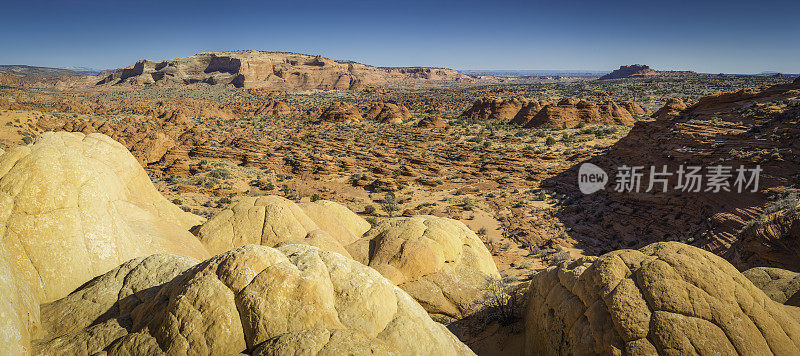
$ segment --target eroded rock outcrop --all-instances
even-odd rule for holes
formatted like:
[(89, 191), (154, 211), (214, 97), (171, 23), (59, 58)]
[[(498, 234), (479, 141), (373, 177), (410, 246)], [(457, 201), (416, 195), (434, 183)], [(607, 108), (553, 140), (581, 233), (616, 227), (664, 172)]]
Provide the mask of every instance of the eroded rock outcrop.
[(654, 113), (651, 117), (657, 119), (662, 120), (670, 118), (679, 115), (681, 111), (687, 109), (687, 106), (682, 99), (678, 98), (670, 98), (665, 105)]
[(459, 318), (469, 313), (475, 307), (474, 303), (482, 297), (484, 288), (492, 278), (500, 278), (499, 273), (488, 250), (475, 233), (462, 223), (452, 219), (429, 216), (415, 216), (385, 220), (371, 229), (359, 240), (346, 248), (355, 259), (377, 270), (384, 276), (403, 289), (424, 306), (430, 314)]
[(526, 317), (526, 341), (529, 354), (794, 354), (800, 352), (800, 309), (780, 304), (772, 300), (725, 260), (707, 251), (675, 242), (664, 242), (649, 245), (639, 250), (619, 250), (597, 257), (586, 257), (566, 262), (535, 275), (532, 280)]
[(443, 128), (447, 126), (447, 122), (439, 116), (427, 116), (419, 121), (417, 124), (417, 127), (424, 128)]
[(206, 250), (186, 229), (202, 222), (202, 218), (184, 212), (161, 196), (137, 161), (122, 145), (101, 134), (62, 133), (44, 133), (32, 145), (14, 148), (0, 156), (0, 281), (0, 287), (4, 300), (0, 315), (6, 324), (0, 336), (0, 353), (14, 354), (19, 347), (29, 347), (29, 340), (39, 329), (39, 304), (63, 297), (82, 284), (132, 258), (158, 253), (170, 252), (198, 258), (208, 258)]
[[(604, 124), (631, 125), (635, 122), (634, 115), (624, 107), (612, 101), (607, 101), (595, 103), (584, 100), (580, 100), (573, 98), (564, 98), (555, 105), (546, 105), (535, 115), (527, 122), (521, 124), (526, 127), (559, 128), (571, 128), (577, 126), (582, 123), (587, 124)], [(636, 109), (633, 111), (640, 112), (644, 109), (635, 104), (628, 103), (627, 106)]]
[[(80, 311), (69, 316), (70, 323), (63, 323), (57, 318), (45, 321), (46, 334), (34, 343), (35, 353), (60, 354), (92, 354), (105, 351), (109, 355), (138, 354), (234, 354), (244, 352), (260, 355), (281, 354), (356, 354), (369, 353), (390, 354), (473, 354), (470, 350), (441, 325), (434, 322), (414, 300), (375, 271), (339, 254), (303, 245), (288, 245), (277, 249), (247, 244), (190, 267), (190, 261), (174, 255), (157, 255), (129, 262), (83, 286), (68, 297), (43, 306), (44, 314), (56, 316), (75, 310)], [(91, 306), (82, 296), (99, 295)], [(163, 271), (157, 275), (146, 273), (152, 270)]]
[(319, 122), (342, 122), (347, 123), (360, 121), (364, 119), (355, 105), (349, 103), (339, 102), (334, 102), (324, 110), (317, 120)]
[(504, 100), (496, 97), (478, 99), (472, 103), (472, 107), (465, 111), (461, 116), (475, 119), (488, 120), (498, 120), (505, 121), (510, 120), (525, 106), (529, 104), (528, 100), (517, 98), (512, 98)]
[(378, 102), (369, 108), (364, 115), (365, 118), (372, 120), (376, 120), (380, 122), (384, 122), (396, 124), (402, 123), (411, 117), (409, 110), (402, 104)]
[(526, 127), (545, 128), (571, 128), (581, 124), (607, 124), (632, 125), (635, 121), (635, 117), (646, 114), (647, 110), (637, 104), (629, 102), (618, 103), (611, 101), (605, 101), (597, 103), (573, 98), (565, 98), (556, 103), (548, 101), (529, 100), (516, 98), (504, 100), (496, 98), (476, 100), (471, 108), (460, 115), (475, 119), (494, 119), (509, 122)]
[(304, 244), (339, 253), (376, 269), (419, 301), (431, 314), (459, 318), (472, 311), (490, 279), (500, 277), (489, 252), (477, 236), (462, 223), (451, 219), (428, 216), (389, 219), (370, 229), (369, 223), (342, 205), (325, 200), (298, 204), (276, 195), (256, 198), (245, 198), (214, 216), (197, 230), (197, 236), (211, 253), (220, 253), (245, 244), (256, 244), (272, 247), (290, 244)]
[[(791, 195), (781, 201), (775, 202), (766, 208), (764, 212), (747, 223), (738, 234), (738, 239), (732, 246), (731, 250), (726, 255), (732, 262), (750, 266), (768, 266), (800, 270), (800, 261), (797, 257), (800, 252), (800, 203), (795, 195)], [(781, 202), (786, 205), (780, 209)]]
[[(740, 270), (764, 266), (800, 271), (797, 255), (800, 250), (800, 226), (791, 215), (797, 216), (797, 203), (787, 205), (787, 210), (772, 208), (776, 198), (796, 190), (799, 161), (798, 148), (800, 108), (795, 104), (800, 98), (800, 85), (788, 83), (748, 88), (732, 92), (709, 95), (670, 119), (638, 121), (627, 135), (610, 147), (607, 153), (593, 157), (586, 162), (611, 171), (623, 166), (664, 167), (672, 174), (668, 179), (668, 188), (644, 192), (650, 184), (648, 173), (642, 180), (639, 193), (619, 192), (608, 186), (604, 191), (588, 196), (580, 193), (575, 178), (582, 163), (543, 181), (542, 185), (569, 196), (570, 206), (558, 212), (562, 221), (569, 221), (571, 236), (592, 246), (599, 254), (621, 248), (637, 248), (658, 241), (678, 241), (691, 244), (723, 256)], [(730, 167), (732, 175), (726, 182), (728, 190), (713, 191), (706, 181), (695, 192), (679, 188), (677, 170), (688, 165), (703, 167)], [(754, 184), (747, 185), (735, 182), (740, 173), (749, 178), (757, 167), (761, 168), (757, 190)], [(736, 172), (742, 167), (748, 170)]]

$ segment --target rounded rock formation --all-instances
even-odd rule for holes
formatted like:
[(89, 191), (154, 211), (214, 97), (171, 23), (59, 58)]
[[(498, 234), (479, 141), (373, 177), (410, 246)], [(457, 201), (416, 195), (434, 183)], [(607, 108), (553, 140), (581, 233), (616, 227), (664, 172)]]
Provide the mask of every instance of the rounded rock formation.
[(447, 126), (447, 123), (439, 116), (427, 116), (419, 121), (417, 124), (417, 127), (424, 128), (443, 128)]
[(528, 354), (796, 354), (800, 351), (800, 309), (773, 301), (724, 259), (704, 250), (675, 242), (662, 242), (649, 245), (639, 250), (619, 250), (597, 257), (587, 257), (565, 262), (534, 275), (530, 288), (526, 318), (526, 341)]
[(777, 268), (761, 267), (755, 267), (741, 273), (750, 280), (755, 286), (764, 291), (767, 296), (779, 303), (789, 305), (800, 307), (800, 273)]
[(477, 99), (471, 108), (462, 113), (461, 116), (476, 119), (496, 119), (527, 127), (544, 128), (571, 128), (583, 124), (605, 124), (632, 125), (635, 121), (634, 116), (639, 116), (647, 113), (647, 110), (634, 103), (624, 102), (618, 104), (612, 101), (607, 101), (596, 103), (576, 98), (562, 98), (557, 104), (549, 101), (542, 101), (514, 98), (503, 100), (497, 98)]
[(419, 216), (395, 218), (383, 221), (371, 229), (358, 241), (348, 246), (348, 250), (355, 259), (377, 270), (388, 279), (405, 290), (433, 315), (441, 315), (453, 318), (460, 318), (472, 311), (475, 302), (483, 296), (482, 291), (492, 279), (498, 279), (500, 275), (488, 250), (476, 234), (461, 222), (446, 218), (419, 215)]
[(411, 117), (409, 110), (402, 104), (380, 102), (373, 105), (366, 113), (364, 117), (371, 120), (395, 124), (400, 124), (407, 120)]
[(682, 99), (678, 98), (670, 98), (665, 105), (654, 113), (651, 117), (657, 119), (662, 120), (670, 118), (679, 115), (681, 111), (687, 109), (687, 106)]
[(317, 121), (320, 122), (341, 122), (348, 123), (360, 121), (363, 119), (357, 107), (350, 103), (338, 102), (334, 102), (322, 112)]
[(37, 332), (39, 323), (39, 304), (61, 298), (82, 284), (132, 258), (166, 252), (201, 258), (210, 256), (201, 244), (186, 229), (202, 222), (201, 218), (185, 212), (165, 199), (153, 186), (144, 170), (126, 148), (103, 134), (44, 133), (32, 145), (13, 148), (0, 157), (0, 279), (0, 289), (4, 298), (0, 312), (0, 317), (7, 322), (5, 331), (0, 333), (0, 353), (12, 354), (29, 344), (30, 337)]
[(262, 197), (246, 197), (218, 213), (197, 230), (197, 236), (211, 253), (221, 253), (242, 245), (255, 244), (271, 247), (286, 243), (298, 243), (311, 245), (341, 253), (349, 257), (344, 247), (358, 239), (371, 226), (365, 220), (345, 207), (333, 202), (321, 200), (316, 202), (297, 204), (285, 198), (277, 196), (266, 196)]
[(512, 98), (504, 100), (496, 97), (490, 97), (479, 99), (474, 101), (472, 107), (463, 113), (461, 116), (475, 119), (486, 120), (498, 120), (505, 121), (510, 120), (524, 107), (528, 105), (528, 100), (517, 98)]
[[(260, 355), (289, 354), (357, 354), (368, 353), (391, 354), (473, 354), (470, 350), (443, 326), (434, 322), (414, 300), (375, 271), (338, 254), (303, 245), (287, 245), (277, 249), (247, 244), (190, 267), (184, 258), (172, 255), (158, 255), (130, 262), (94, 280), (68, 297), (43, 306), (48, 316), (69, 313), (77, 306), (91, 303), (82, 296), (100, 295), (88, 311), (69, 315), (69, 324), (57, 318), (47, 321), (44, 335), (34, 342), (34, 352), (52, 354), (92, 354), (103, 352), (109, 355), (194, 353), (215, 355), (249, 353)], [(156, 276), (144, 272), (151, 270), (165, 271)]]

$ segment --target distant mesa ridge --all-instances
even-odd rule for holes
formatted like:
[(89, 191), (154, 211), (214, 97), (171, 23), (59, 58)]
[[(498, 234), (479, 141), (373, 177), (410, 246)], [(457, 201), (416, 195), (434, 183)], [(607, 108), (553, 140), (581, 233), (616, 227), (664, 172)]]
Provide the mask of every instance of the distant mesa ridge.
[(0, 65), (0, 72), (18, 77), (34, 76), (44, 78), (51, 78), (63, 76), (82, 76), (86, 74), (80, 72), (68, 69), (54, 68), (23, 65)]
[(634, 64), (635, 65), (620, 66), (620, 68), (610, 73), (600, 77), (599, 80), (632, 78), (653, 77), (686, 77), (695, 76), (700, 75), (693, 71), (658, 71), (653, 69), (646, 65)]
[(473, 81), (469, 77), (451, 69), (419, 67), (376, 67), (349, 61), (338, 61), (320, 56), (281, 52), (245, 51), (233, 51), (229, 52), (206, 52), (184, 57), (160, 61), (140, 60), (130, 67), (114, 70), (96, 85), (165, 85), (163, 86), (200, 83), (212, 84), (230, 84), (236, 87), (284, 90), (327, 90), (332, 89), (351, 90), (398, 81)]

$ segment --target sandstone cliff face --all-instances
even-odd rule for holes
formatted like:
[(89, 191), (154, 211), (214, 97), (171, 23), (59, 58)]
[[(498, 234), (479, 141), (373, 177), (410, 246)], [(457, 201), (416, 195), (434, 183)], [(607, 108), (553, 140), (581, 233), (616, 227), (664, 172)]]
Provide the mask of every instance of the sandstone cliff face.
[(44, 320), (45, 333), (33, 343), (35, 353), (59, 355), (90, 354), (105, 351), (110, 355), (187, 354), (224, 355), (245, 352), (257, 355), (294, 354), (473, 354), (442, 325), (434, 322), (414, 300), (375, 271), (339, 254), (303, 245), (289, 245), (276, 249), (248, 244), (199, 263), (176, 255), (156, 255), (130, 261), (83, 286), (67, 297), (43, 306), (43, 314), (52, 317)]
[(98, 82), (97, 85), (159, 85), (164, 86), (203, 83), (212, 85), (225, 84), (247, 88), (260, 88), (284, 91), (317, 90), (354, 90), (361, 89), (368, 85), (379, 85), (394, 81), (424, 81), (429, 80), (468, 81), (469, 77), (460, 74), (454, 70), (429, 68), (379, 68), (352, 62), (341, 62), (318, 56), (279, 52), (245, 51), (208, 52), (162, 61), (141, 60), (131, 67), (116, 70)]
[(475, 119), (508, 121), (512, 123), (526, 127), (543, 128), (572, 128), (582, 123), (587, 124), (607, 124), (632, 125), (635, 121), (634, 117), (646, 114), (647, 110), (636, 104), (628, 102), (618, 103), (607, 101), (596, 103), (574, 98), (565, 98), (556, 103), (549, 101), (543, 101), (514, 98), (503, 100), (496, 98), (476, 100), (471, 108), (465, 111), (461, 116)]
[(724, 259), (704, 250), (674, 242), (651, 244), (639, 250), (618, 250), (599, 257), (583, 258), (562, 263), (534, 276), (529, 291), (530, 297), (526, 317), (526, 347), (529, 355), (584, 354), (626, 354), (641, 355), (664, 354), (797, 354), (800, 350), (800, 309), (773, 301)]

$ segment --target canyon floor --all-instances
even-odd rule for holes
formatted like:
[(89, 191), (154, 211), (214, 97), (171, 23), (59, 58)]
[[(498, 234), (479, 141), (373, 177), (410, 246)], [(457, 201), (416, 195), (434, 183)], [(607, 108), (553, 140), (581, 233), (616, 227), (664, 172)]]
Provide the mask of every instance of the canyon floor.
[[(782, 81), (778, 78), (743, 76), (699, 78), (622, 80), (599, 82), (535, 84), (477, 84), (431, 83), (383, 88), (378, 92), (324, 91), (284, 94), (217, 86), (125, 90), (107, 92), (4, 88), (1, 94), (26, 110), (0, 110), (0, 143), (7, 148), (29, 141), (47, 128), (39, 122), (62, 121), (93, 124), (94, 130), (106, 122), (116, 124), (116, 131), (131, 125), (135, 135), (152, 135), (151, 128), (140, 129), (144, 124), (164, 122), (164, 118), (115, 112), (106, 108), (96, 111), (69, 103), (102, 100), (123, 110), (135, 101), (157, 100), (173, 110), (188, 107), (187, 116), (192, 116), (197, 107), (246, 102), (286, 102), (295, 112), (287, 116), (247, 117), (221, 112), (224, 117), (190, 117), (193, 128), (201, 127), (216, 139), (211, 152), (188, 152), (178, 165), (167, 154), (144, 166), (161, 193), (187, 211), (209, 217), (239, 197), (278, 194), (294, 200), (330, 199), (342, 203), (374, 223), (390, 216), (429, 214), (461, 220), (478, 233), (490, 249), (502, 273), (512, 279), (521, 278), (567, 256), (596, 255), (603, 249), (579, 246), (557, 214), (564, 196), (540, 184), (585, 160), (602, 154), (630, 131), (630, 126), (589, 124), (570, 129), (528, 129), (495, 119), (473, 119), (461, 116), (474, 100), (486, 97), (550, 99), (567, 97), (635, 102), (654, 113), (671, 97), (693, 102), (704, 95)], [(351, 102), (365, 108), (376, 102), (393, 102), (407, 106), (411, 113), (402, 125), (365, 121), (348, 124), (315, 123), (319, 110), (336, 101)], [(267, 162), (249, 163), (224, 151), (237, 145), (231, 138), (251, 140), (260, 147), (256, 150), (272, 154)], [(448, 125), (443, 128), (420, 128), (415, 123), (431, 115), (441, 116)], [(394, 195), (394, 202), (386, 203), (387, 192)], [(636, 120), (652, 120), (647, 114)], [(29, 110), (42, 105), (46, 110)], [(154, 146), (167, 144), (153, 141)]]

